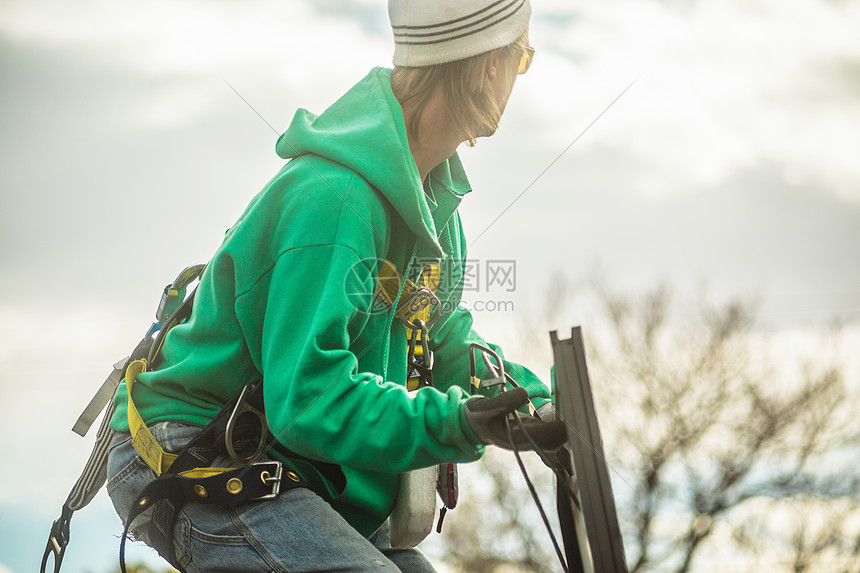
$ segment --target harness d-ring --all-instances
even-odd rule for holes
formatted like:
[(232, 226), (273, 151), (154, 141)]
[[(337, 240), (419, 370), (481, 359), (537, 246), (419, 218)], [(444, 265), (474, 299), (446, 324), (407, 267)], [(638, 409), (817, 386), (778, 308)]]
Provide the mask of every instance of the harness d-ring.
[[(245, 465), (249, 464), (256, 460), (262, 453), (266, 445), (266, 439), (268, 435), (268, 429), (265, 414), (256, 408), (247, 403), (248, 398), (256, 389), (256, 385), (253, 383), (245, 386), (242, 390), (238, 398), (235, 406), (227, 422), (225, 430), (225, 444), (227, 452), (230, 458), (237, 463)], [(248, 413), (256, 416), (261, 428), (261, 434), (255, 451), (249, 456), (242, 456), (236, 451), (233, 440), (233, 433), (235, 429), (237, 421), (242, 415)]]

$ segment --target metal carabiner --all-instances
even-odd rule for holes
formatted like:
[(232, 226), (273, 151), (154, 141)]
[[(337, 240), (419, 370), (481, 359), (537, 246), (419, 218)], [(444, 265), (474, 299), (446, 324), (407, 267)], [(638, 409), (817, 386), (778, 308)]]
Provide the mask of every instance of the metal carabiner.
[[(469, 347), (470, 371), (470, 380), (471, 378), (470, 392), (474, 395), (479, 387), (488, 388), (499, 386), (501, 391), (505, 391), (505, 380), (512, 382), (514, 387), (516, 384), (510, 376), (506, 374), (504, 367), (504, 363), (499, 354), (489, 347), (478, 343), (472, 343)], [(482, 359), (493, 378), (482, 380), (477, 376), (477, 364), (475, 358), (477, 352), (481, 353)], [(494, 366), (490, 361), (491, 357), (496, 363)]]
[[(520, 386), (509, 373), (504, 370), (502, 362), (502, 371), (500, 376), (495, 365), (493, 365), (488, 354), (482, 354), (482, 358), (485, 365), (492, 374), (499, 379), (504, 378), (505, 381), (510, 384), (512, 388), (516, 388)], [(488, 387), (497, 383), (490, 384), (488, 380), (487, 387)], [(494, 358), (498, 359), (498, 355)]]
[(154, 333), (161, 329), (168, 321), (184, 300), (187, 287), (195, 280), (201, 277), (206, 266), (205, 264), (198, 264), (187, 267), (181, 271), (174, 281), (165, 287), (158, 304), (155, 315), (156, 321), (152, 324), (144, 337), (149, 338)]
[[(432, 371), (434, 363), (434, 354), (429, 346), (429, 330), (427, 325), (420, 319), (415, 319), (408, 342), (407, 361), (409, 370), (408, 377), (413, 379), (412, 372), (417, 373), (420, 379), (420, 386), (433, 386)], [(420, 341), (420, 347), (421, 351), (420, 358), (416, 354), (416, 348), (418, 344), (418, 338), (419, 332), (421, 336)]]
[[(501, 393), (506, 390), (505, 383), (510, 384), (511, 388), (521, 387), (516, 381), (504, 368), (504, 363), (499, 354), (488, 347), (477, 343), (470, 344), (470, 359), (471, 377), (470, 392), (474, 395), (479, 387), (488, 388), (498, 386)], [(474, 355), (474, 351), (479, 351), (485, 366), (493, 377), (485, 380), (480, 380), (477, 376), (477, 367)], [(534, 416), (536, 409), (530, 398), (528, 404), (529, 413)], [(491, 360), (495, 360), (495, 365)]]

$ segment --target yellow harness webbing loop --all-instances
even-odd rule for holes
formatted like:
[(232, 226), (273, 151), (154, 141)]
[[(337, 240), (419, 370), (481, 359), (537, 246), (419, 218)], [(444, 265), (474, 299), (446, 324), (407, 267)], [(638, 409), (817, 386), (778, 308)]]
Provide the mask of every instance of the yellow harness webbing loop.
[(229, 467), (207, 467), (205, 468), (195, 468), (181, 472), (177, 475), (184, 477), (196, 479), (208, 478), (225, 472), (230, 471), (235, 468)]
[[(393, 304), (396, 298), (403, 279), (393, 263), (387, 260), (383, 260), (378, 272), (378, 278), (375, 296), (389, 306)], [(421, 274), (421, 280), (427, 288), (434, 292), (438, 289), (441, 271), (439, 264), (431, 264), (425, 266)], [(401, 300), (407, 300), (420, 287), (407, 278), (401, 296)], [(396, 309), (401, 311), (404, 309)]]
[(129, 365), (126, 372), (126, 383), (128, 398), (127, 414), (130, 433), (132, 437), (132, 445), (145, 461), (150, 468), (159, 476), (168, 470), (178, 456), (168, 453), (163, 450), (150, 432), (139, 413), (132, 399), (133, 386), (137, 376), (146, 371), (147, 364), (145, 359), (139, 359)]
[[(383, 260), (379, 270), (377, 286), (374, 294), (389, 306), (393, 305), (395, 299), (400, 288), (401, 278), (394, 264), (387, 260)], [(415, 288), (415, 284), (407, 280), (403, 290), (403, 296), (408, 296)]]

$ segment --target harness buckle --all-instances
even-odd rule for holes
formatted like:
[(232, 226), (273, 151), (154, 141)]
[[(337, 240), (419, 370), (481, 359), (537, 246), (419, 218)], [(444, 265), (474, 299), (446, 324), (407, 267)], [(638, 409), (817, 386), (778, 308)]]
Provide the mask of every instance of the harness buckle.
[(435, 293), (429, 288), (425, 286), (417, 289), (413, 292), (400, 303), (399, 303), (395, 314), (405, 326), (414, 329), (419, 329), (422, 327), (413, 322), (410, 318), (419, 313), (428, 307), (431, 307), (431, 315), (425, 322), (427, 327), (432, 326), (438, 319), (441, 314), (441, 302)]
[(65, 504), (62, 509), (61, 516), (53, 522), (40, 568), (41, 573), (45, 572), (49, 557), (53, 556), (54, 568), (54, 573), (58, 573), (60, 569), (69, 540), (69, 526), (72, 512)]
[(283, 472), (283, 467), (281, 462), (277, 461), (268, 461), (264, 462), (258, 462), (251, 465), (256, 468), (268, 466), (272, 469), (268, 470), (261, 470), (260, 477), (264, 484), (273, 486), (271, 492), (251, 499), (251, 501), (272, 499), (279, 496)]

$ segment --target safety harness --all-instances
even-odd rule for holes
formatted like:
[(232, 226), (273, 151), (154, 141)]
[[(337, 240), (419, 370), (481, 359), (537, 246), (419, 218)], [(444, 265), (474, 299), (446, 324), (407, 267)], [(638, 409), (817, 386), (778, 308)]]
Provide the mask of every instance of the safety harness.
[[(153, 507), (148, 542), (175, 567), (177, 563), (173, 550), (173, 529), (180, 509), (187, 503), (234, 505), (244, 502), (272, 499), (288, 489), (309, 486), (299, 475), (291, 471), (284, 472), (281, 462), (269, 460), (257, 461), (266, 445), (267, 430), (263, 408), (262, 379), (245, 386), (240, 392), (224, 405), (212, 421), (176, 455), (164, 452), (141, 420), (132, 431), (132, 444), (158, 477), (143, 489), (129, 512), (120, 547), (120, 560), (124, 571), (124, 546), (129, 527), (137, 516)], [(130, 365), (126, 380), (130, 395), (134, 379), (145, 369), (140, 360)], [(228, 455), (240, 467), (211, 467), (216, 458)]]
[[(245, 501), (271, 499), (287, 489), (309, 485), (292, 471), (284, 472), (281, 463), (276, 461), (256, 461), (266, 445), (268, 431), (263, 407), (262, 380), (246, 385), (226, 403), (207, 426), (178, 453), (165, 452), (156, 441), (140, 416), (132, 398), (135, 379), (157, 360), (167, 332), (189, 318), (195, 292), (186, 297), (186, 288), (203, 273), (204, 264), (186, 268), (164, 291), (156, 312), (156, 320), (129, 357), (120, 360), (76, 422), (73, 431), (84, 436), (100, 411), (109, 403), (96, 438), (96, 444), (83, 472), (64, 503), (60, 517), (53, 523), (41, 565), (41, 572), (45, 572), (48, 559), (53, 556), (55, 573), (59, 572), (69, 539), (69, 525), (73, 513), (87, 505), (105, 482), (108, 450), (115, 432), (108, 426), (115, 411), (112, 399), (121, 380), (125, 378), (128, 395), (128, 417), (133, 446), (158, 477), (144, 489), (130, 510), (120, 544), (120, 566), (125, 573), (124, 549), (129, 527), (135, 518), (146, 510), (153, 509), (150, 543), (164, 558), (176, 565), (172, 544), (172, 529), (181, 506), (188, 502), (234, 505)], [(218, 456), (228, 456), (241, 467), (210, 467)], [(292, 452), (284, 451), (293, 457), (301, 457)]]
[[(53, 522), (41, 564), (41, 573), (45, 573), (49, 558), (53, 557), (53, 573), (59, 573), (69, 540), (69, 528), (73, 513), (89, 504), (106, 481), (108, 451), (115, 433), (109, 426), (115, 410), (113, 399), (120, 382), (125, 378), (128, 397), (128, 421), (133, 446), (157, 476), (140, 494), (129, 512), (120, 544), (120, 566), (125, 573), (124, 552), (130, 524), (143, 513), (152, 510), (149, 543), (169, 562), (178, 567), (173, 549), (172, 532), (179, 512), (185, 503), (233, 505), (244, 502), (271, 499), (289, 489), (309, 486), (297, 473), (283, 470), (281, 461), (257, 460), (268, 447), (288, 457), (308, 460), (269, 437), (263, 401), (263, 379), (247, 384), (223, 406), (209, 424), (178, 453), (167, 452), (162, 449), (139, 414), (132, 397), (136, 378), (157, 362), (166, 334), (190, 317), (196, 289), (186, 296), (188, 286), (202, 275), (205, 265), (195, 265), (185, 269), (164, 289), (156, 311), (156, 319), (130, 355), (114, 364), (111, 372), (75, 423), (72, 431), (84, 437), (102, 409), (104, 413), (93, 450), (84, 469), (63, 505), (60, 517)], [(380, 268), (375, 297), (393, 310), (392, 314), (407, 326), (407, 389), (413, 391), (432, 384), (433, 354), (429, 347), (429, 329), (438, 318), (441, 307), (435, 294), (440, 278), (439, 265), (428, 265), (423, 268), (417, 284), (400, 276), (392, 262), (384, 261)], [(432, 527), (436, 491), (443, 502), (438, 529), (447, 509), (453, 509), (457, 502), (457, 476), (455, 464), (443, 464), (436, 468), (425, 468), (422, 489), (431, 483), (431, 504), (429, 524), (414, 525), (414, 507), (405, 513), (409, 522), (405, 529), (422, 531), (420, 538), (412, 534), (403, 546), (413, 546), (422, 540)], [(418, 505), (414, 496), (402, 483), (397, 504), (406, 507)], [(211, 467), (218, 457), (228, 456), (235, 464), (227, 467)]]

